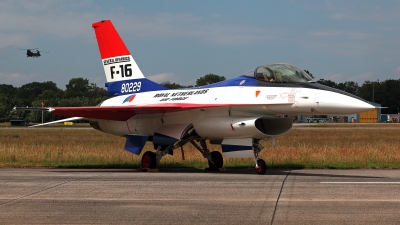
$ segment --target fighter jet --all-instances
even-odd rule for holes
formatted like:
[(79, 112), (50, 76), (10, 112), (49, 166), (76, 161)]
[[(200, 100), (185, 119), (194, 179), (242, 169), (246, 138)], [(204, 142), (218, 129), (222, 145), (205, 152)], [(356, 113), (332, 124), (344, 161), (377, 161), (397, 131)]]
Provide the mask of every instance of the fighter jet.
[(95, 32), (102, 62), (107, 80), (106, 86), (108, 93), (112, 97), (96, 106), (88, 107), (53, 107), (47, 109), (56, 115), (72, 117), (60, 121), (70, 121), (84, 118), (89, 120), (92, 127), (103, 132), (127, 138), (124, 149), (140, 156), (146, 142), (152, 142), (155, 151), (147, 151), (142, 155), (141, 168), (156, 168), (163, 156), (173, 154), (174, 150), (183, 148), (187, 144), (191, 144), (206, 158), (211, 169), (223, 168), (223, 157), (219, 151), (210, 151), (206, 143), (221, 144), (223, 154), (228, 158), (254, 158), (257, 174), (264, 174), (266, 170), (266, 163), (260, 156), (260, 152), (263, 148), (259, 140), (271, 140), (288, 132), (293, 126), (292, 116), (301, 114), (306, 115), (335, 115), (356, 114), (375, 108), (366, 101), (349, 93), (316, 83), (306, 72), (296, 66), (286, 63), (272, 63), (259, 66), (235, 78), (205, 86), (171, 90), (144, 77), (141, 71), (110, 20), (106, 20), (92, 23)]

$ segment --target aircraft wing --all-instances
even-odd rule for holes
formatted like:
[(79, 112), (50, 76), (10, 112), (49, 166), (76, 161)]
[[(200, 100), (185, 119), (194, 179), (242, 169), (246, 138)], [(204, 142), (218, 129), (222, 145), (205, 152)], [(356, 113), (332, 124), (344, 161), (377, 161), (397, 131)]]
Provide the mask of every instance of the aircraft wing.
[(182, 111), (203, 108), (221, 107), (244, 106), (251, 106), (249, 105), (223, 104), (201, 104), (179, 103), (171, 103), (169, 104), (157, 104), (138, 106), (139, 105), (133, 106), (99, 106), (77, 107), (54, 107), (48, 110), (54, 112), (54, 115), (62, 116), (77, 117), (83, 117), (89, 119), (99, 119), (110, 120), (123, 121), (127, 120), (133, 116), (139, 114), (155, 114)]
[(228, 105), (202, 104), (179, 104), (174, 103), (170, 104), (164, 104), (137, 106), (99, 106), (77, 107), (55, 107), (49, 110), (54, 112), (55, 115), (61, 116), (82, 117), (90, 119), (99, 119), (110, 120), (123, 121), (127, 120), (133, 116), (139, 114), (154, 114), (172, 112), (183, 111), (192, 109), (228, 106)]

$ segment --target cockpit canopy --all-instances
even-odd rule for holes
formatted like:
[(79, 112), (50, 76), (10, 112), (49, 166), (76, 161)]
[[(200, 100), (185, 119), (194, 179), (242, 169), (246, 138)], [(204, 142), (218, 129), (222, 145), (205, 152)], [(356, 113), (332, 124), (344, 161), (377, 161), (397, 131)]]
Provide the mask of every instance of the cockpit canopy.
[(295, 83), (300, 83), (313, 81), (312, 77), (305, 72), (301, 69), (297, 67), (290, 64), (284, 63), (276, 63), (272, 64), (269, 64), (258, 67), (254, 71), (250, 71), (245, 74), (247, 76), (254, 77), (258, 80), (268, 82), (275, 82), (282, 83), (280, 82)]

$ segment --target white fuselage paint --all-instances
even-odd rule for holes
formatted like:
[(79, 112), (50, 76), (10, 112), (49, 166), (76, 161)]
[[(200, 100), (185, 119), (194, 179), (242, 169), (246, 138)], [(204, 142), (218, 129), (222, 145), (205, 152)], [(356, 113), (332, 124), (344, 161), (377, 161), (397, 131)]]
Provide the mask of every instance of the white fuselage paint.
[[(100, 106), (151, 106), (167, 104), (206, 105), (216, 106), (177, 112), (150, 114), (139, 114), (134, 116), (126, 121), (118, 121), (98, 120), (99, 124), (103, 131), (121, 136), (130, 134), (143, 135), (151, 135), (162, 126), (176, 124), (192, 124), (201, 137), (213, 139), (232, 138), (265, 138), (264, 134), (256, 130), (254, 126), (245, 126), (256, 119), (262, 117), (273, 117), (285, 115), (296, 115), (300, 114), (309, 115), (333, 115), (354, 114), (363, 112), (373, 108), (373, 106), (365, 102), (349, 96), (329, 91), (306, 88), (268, 87), (238, 86), (230, 87), (218, 87), (194, 89), (155, 91), (134, 94), (114, 97), (103, 102)], [(214, 130), (207, 129), (211, 123)], [(125, 101), (130, 97), (131, 101)]]

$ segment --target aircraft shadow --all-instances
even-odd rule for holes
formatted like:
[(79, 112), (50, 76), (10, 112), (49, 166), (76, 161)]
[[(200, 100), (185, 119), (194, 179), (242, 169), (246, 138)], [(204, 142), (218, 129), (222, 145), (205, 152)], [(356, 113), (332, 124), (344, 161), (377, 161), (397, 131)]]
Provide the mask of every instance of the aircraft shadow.
[[(214, 170), (206, 168), (180, 167), (172, 168), (161, 168), (153, 170), (147, 170), (141, 171), (139, 167), (125, 168), (62, 168), (53, 169), (49, 172), (66, 173), (150, 173), (148, 174), (157, 173), (201, 173), (208, 174), (206, 173), (221, 174), (246, 174), (250, 175), (259, 176), (253, 167), (230, 167), (224, 168), (220, 170)], [(328, 177), (347, 178), (376, 179), (383, 178), (385, 177), (370, 176), (348, 175), (335, 174), (323, 173), (311, 173), (312, 169), (308, 169), (307, 172), (300, 172), (304, 169), (278, 168), (268, 168), (265, 175), (267, 176), (282, 175), (286, 176), (290, 171), (290, 176), (313, 177)], [(331, 169), (325, 169), (328, 170), (333, 170)]]

